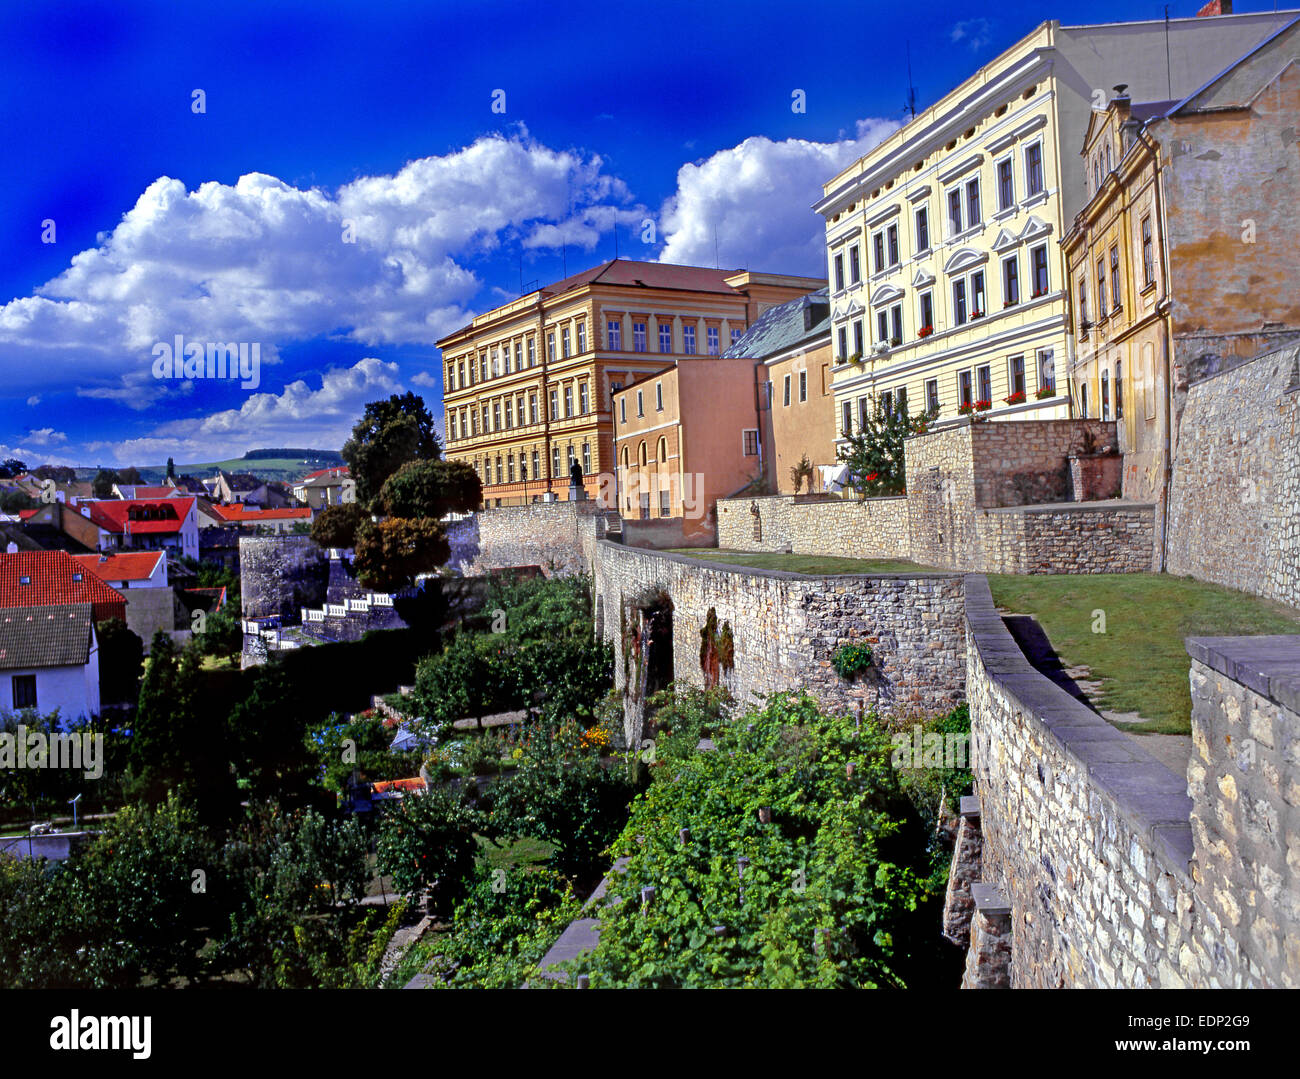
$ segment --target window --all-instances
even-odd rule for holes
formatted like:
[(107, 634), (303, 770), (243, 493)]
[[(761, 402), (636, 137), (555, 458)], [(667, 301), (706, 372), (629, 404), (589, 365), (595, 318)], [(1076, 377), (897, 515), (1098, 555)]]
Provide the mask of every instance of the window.
[(1013, 255), (1003, 260), (1003, 280), (1004, 306), (1012, 306), (1018, 303), (1020, 299), (1018, 273), (1018, 256)]
[(640, 353), (645, 353), (647, 350), (647, 325), (643, 322), (637, 322), (633, 324), (633, 335), (634, 351)]
[(564, 415), (566, 419), (573, 415), (573, 388), (571, 384), (564, 385)]
[(683, 327), (683, 350), (686, 355), (692, 355), (696, 354), (696, 327), (692, 325), (687, 325)]
[(1046, 294), (1049, 288), (1047, 246), (1043, 244), (1032, 248), (1030, 252), (1033, 297), (1037, 298)]
[(533, 478), (536, 479), (540, 478), (539, 465), (540, 464), (539, 459), (540, 455), (538, 450), (533, 450), (531, 455), (532, 473)]
[(561, 474), (561, 453), (559, 445), (553, 445), (552, 450), (551, 478), (558, 478)]
[(530, 368), (536, 365), (536, 339), (530, 337), (527, 342), (528, 354), (528, 365)]
[(838, 330), (839, 358), (842, 362), (848, 359), (847, 328), (842, 326)]
[(621, 351), (621, 320), (609, 320), (607, 323), (607, 346), (609, 350), (616, 351)]
[(584, 415), (590, 411), (590, 407), (588, 385), (585, 381), (579, 384), (579, 401), (580, 413)]
[(659, 326), (659, 353), (664, 354), (672, 352), (672, 327), (670, 322), (664, 321), (660, 321)]
[(496, 378), (502, 374), (501, 369), (500, 354), (498, 350), (493, 349), (491, 355), (491, 365), (492, 377)]
[(1004, 211), (1011, 209), (1015, 205), (1012, 157), (1008, 157), (998, 162), (996, 166), (999, 210)]
[(719, 328), (710, 326), (706, 328), (707, 342), (707, 354), (713, 356), (718, 356), (720, 352)]
[(561, 339), (562, 357), (567, 358), (571, 356), (569, 329), (566, 325), (561, 330)]
[(579, 354), (585, 353), (587, 350), (585, 322), (579, 322), (576, 329), (577, 341), (577, 350)]
[(510, 429), (513, 425), (513, 414), (512, 403), (509, 399), (504, 402), (505, 429)]
[(976, 370), (978, 389), (978, 400), (982, 402), (992, 402), (991, 366), (986, 364), (979, 366)]
[(877, 329), (876, 340), (880, 343), (888, 344), (889, 340), (889, 318), (887, 309), (881, 309), (877, 314)]
[(743, 438), (743, 456), (758, 456), (758, 433), (757, 429), (746, 429), (742, 432)]
[(515, 361), (515, 370), (519, 371), (524, 369), (523, 356), (523, 346), (522, 342), (516, 342), (514, 347)]
[(858, 319), (853, 322), (854, 353), (860, 356), (865, 350), (864, 332), (863, 319)]
[(841, 431), (842, 435), (847, 436), (851, 434), (851, 420), (852, 416), (851, 403), (847, 400), (842, 403)]
[(856, 284), (860, 282), (861, 278), (860, 255), (858, 244), (854, 244), (849, 249), (849, 276), (851, 284)]
[(925, 382), (925, 387), (926, 405), (927, 411), (938, 412), (940, 405), (939, 400), (938, 379), (930, 379)]
[(515, 458), (513, 452), (507, 456), (507, 482), (513, 483), (515, 480)]
[(791, 375), (785, 374), (783, 382), (783, 406), (788, 407), (791, 403)]
[(802, 369), (799, 373), (799, 401), (802, 403), (807, 401), (807, 371)]
[(975, 271), (970, 278), (971, 307), (972, 305), (971, 318), (981, 317), (986, 313), (985, 282), (985, 275), (983, 271)]
[(636, 397), (637, 399), (637, 417), (644, 417), (643, 396), (643, 391), (638, 388)]
[(950, 237), (954, 236), (963, 231), (962, 201), (960, 189), (953, 189), (947, 194), (949, 233)]
[(873, 260), (874, 272), (879, 273), (883, 271), (886, 265), (885, 254), (885, 244), (883, 231), (874, 232), (872, 239), (873, 251)]
[(1101, 420), (1108, 421), (1110, 417), (1109, 373), (1103, 370), (1101, 374), (1100, 389), (1101, 411)]
[(497, 431), (502, 429), (500, 409), (500, 401), (494, 401), (492, 407), (492, 430)]
[(457, 413), (451, 413), (449, 418), (450, 420), (450, 440), (457, 440)]
[(928, 211), (926, 207), (922, 206), (915, 211), (915, 238), (917, 254), (930, 250), (930, 241), (928, 225)]
[(1148, 286), (1154, 283), (1153, 241), (1151, 220), (1150, 216), (1146, 216), (1141, 219), (1141, 236), (1144, 286)]
[(660, 487), (659, 496), (659, 513), (660, 517), (667, 517), (671, 516), (670, 498), (670, 492), (667, 483)]
[(890, 316), (891, 332), (890, 341), (891, 345), (896, 346), (901, 345), (903, 336), (902, 325), (902, 303), (894, 304), (890, 309)]
[(919, 298), (919, 313), (920, 325), (922, 329), (928, 329), (932, 331), (934, 326), (933, 311), (933, 299), (931, 291), (922, 292)]
[(844, 264), (843, 253), (834, 255), (833, 263), (835, 284), (836, 291), (843, 290), (845, 286), (844, 273)]
[(1080, 338), (1086, 338), (1089, 325), (1086, 284), (1086, 278), (1080, 278), (1078, 284), (1079, 331)]
[(960, 372), (958, 376), (958, 390), (959, 404), (963, 406), (969, 406), (973, 404), (972, 383), (972, 374), (969, 369)]
[(497, 484), (501, 484), (503, 481), (503, 464), (501, 456), (497, 456), (496, 461), (495, 475)]
[(529, 422), (535, 425), (538, 421), (537, 400), (536, 393), (529, 394)]
[(857, 399), (858, 421), (858, 426), (860, 432), (866, 429), (870, 418), (870, 409), (869, 398), (866, 396), (862, 396)]
[(549, 362), (554, 362), (556, 357), (555, 346), (555, 334), (552, 332), (547, 335), (547, 353)]
[(1026, 392), (1025, 369), (1025, 362), (1023, 354), (1010, 356), (1008, 360), (1008, 386), (1011, 396), (1017, 395), (1024, 396)]
[(1124, 396), (1123, 391), (1122, 361), (1117, 360), (1115, 366), (1115, 415), (1117, 420), (1123, 419)]
[(1113, 307), (1115, 311), (1121, 310), (1120, 266), (1118, 246), (1112, 246), (1110, 250), (1111, 298)]
[(621, 397), (619, 402), (620, 406), (620, 422), (626, 424), (626, 399)]
[(1088, 418), (1088, 387), (1086, 382), (1080, 384), (1079, 390), (1080, 392), (1080, 404), (1081, 418)]
[(1039, 385), (1039, 390), (1055, 390), (1054, 355), (1054, 349), (1038, 349), (1037, 354), (1037, 361)]
[(880, 399), (883, 412), (887, 415), (892, 413), (894, 409), (893, 393), (889, 391), (884, 391), (881, 395)]
[(966, 183), (967, 227), (973, 227), (982, 221), (980, 190), (980, 182), (977, 176)]
[(35, 709), (37, 705), (36, 674), (27, 675), (13, 675), (12, 680), (12, 697), (14, 710), (29, 709)]
[(1097, 296), (1098, 318), (1103, 320), (1107, 315), (1107, 302), (1106, 285), (1105, 264), (1103, 258), (1098, 258), (1096, 265), (1097, 273)]
[(731, 328), (731, 344), (734, 345), (739, 341), (742, 335), (742, 330), (738, 328)]
[(656, 411), (663, 412), (663, 390), (661, 382), (656, 382), (655, 390), (656, 396)]
[(479, 357), (479, 381), (486, 381), (488, 376), (487, 373), (487, 359), (486, 352)]
[(955, 325), (964, 325), (968, 319), (967, 294), (967, 282), (963, 279), (959, 279), (953, 282), (953, 299), (954, 319)]
[(549, 392), (549, 406), (548, 417), (552, 420), (558, 418), (558, 389), (551, 389)]
[(590, 475), (592, 470), (591, 463), (591, 457), (590, 444), (584, 441), (582, 448), (582, 462), (584, 475)]
[(1026, 196), (1031, 197), (1041, 194), (1044, 189), (1044, 182), (1042, 158), (1042, 142), (1036, 142), (1024, 149), (1025, 175)]
[(888, 259), (888, 266), (897, 266), (900, 261), (900, 251), (897, 224), (891, 224), (886, 231), (886, 239)]

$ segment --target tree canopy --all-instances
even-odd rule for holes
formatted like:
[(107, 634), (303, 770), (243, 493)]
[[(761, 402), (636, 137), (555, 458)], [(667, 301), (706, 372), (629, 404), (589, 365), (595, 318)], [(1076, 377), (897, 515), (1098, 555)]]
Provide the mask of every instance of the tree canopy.
[(882, 399), (877, 398), (874, 412), (866, 417), (857, 434), (845, 433), (846, 446), (839, 450), (839, 460), (848, 465), (852, 474), (852, 484), (864, 497), (904, 494), (906, 484), (904, 441), (908, 438), (925, 432), (936, 415), (935, 411), (924, 412), (914, 416), (909, 415), (905, 399), (898, 407), (887, 407)]

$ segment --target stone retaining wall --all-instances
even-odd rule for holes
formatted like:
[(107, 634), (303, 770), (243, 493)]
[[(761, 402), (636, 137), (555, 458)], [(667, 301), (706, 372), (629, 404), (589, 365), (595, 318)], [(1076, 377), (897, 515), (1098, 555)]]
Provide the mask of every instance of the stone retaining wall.
[[(976, 895), (966, 984), (1023, 987), (1243, 987), (1300, 985), (1300, 942), (1293, 910), (1300, 840), (1294, 797), (1282, 776), (1295, 776), (1295, 718), (1251, 702), (1257, 737), (1267, 728), (1272, 743), (1247, 775), (1221, 729), (1249, 730), (1241, 691), (1226, 674), (1194, 683), (1201, 698), (1192, 720), (1204, 777), (1193, 762), (1191, 787), (1126, 736), (1030, 666), (996, 612), (984, 577), (966, 578), (967, 688), (971, 709), (975, 788), (979, 803), (981, 893)], [(1231, 827), (1251, 835), (1257, 849), (1223, 843)], [(1300, 653), (1300, 638), (1290, 638), (1293, 664)], [(970, 881), (968, 867), (952, 878)], [(1282, 695), (1282, 678), (1268, 683)]]
[[(717, 504), (719, 548), (744, 551), (779, 551), (789, 549), (800, 554), (863, 558), (910, 558), (909, 522), (906, 497), (796, 501), (795, 495), (719, 500)], [(756, 539), (755, 516), (759, 518), (760, 526)]]
[[(782, 572), (747, 569), (604, 542), (597, 544), (595, 591), (599, 631), (616, 649), (616, 687), (625, 688), (622, 633), (628, 601), (655, 589), (667, 593), (673, 604), (673, 675), (679, 682), (704, 685), (700, 657), (701, 635), (710, 607), (715, 610), (718, 626), (728, 622), (734, 635), (735, 668), (722, 674), (722, 682), (743, 703), (756, 694), (806, 689), (828, 708), (855, 710), (860, 706), (890, 715), (932, 715), (946, 712), (962, 700), (965, 671), (961, 576), (950, 574), (887, 575), (814, 577)], [(831, 656), (843, 642), (867, 642), (875, 653), (873, 669), (853, 683), (843, 681), (831, 666)]]
[(1190, 386), (1180, 424), (1169, 506), (1167, 567), (1170, 573), (1190, 575), (1300, 607), (1300, 349), (1292, 344)]
[(979, 511), (977, 520), (982, 572), (1016, 574), (1061, 574), (1126, 573), (1153, 570), (1155, 507), (1150, 505), (1101, 503), (1048, 506), (1028, 506)]
[(495, 569), (537, 565), (547, 576), (589, 572), (598, 528), (604, 524), (604, 512), (596, 500), (581, 500), (484, 509), (464, 519), (450, 523), (447, 528), (451, 549), (448, 567), (465, 576), (481, 575)]

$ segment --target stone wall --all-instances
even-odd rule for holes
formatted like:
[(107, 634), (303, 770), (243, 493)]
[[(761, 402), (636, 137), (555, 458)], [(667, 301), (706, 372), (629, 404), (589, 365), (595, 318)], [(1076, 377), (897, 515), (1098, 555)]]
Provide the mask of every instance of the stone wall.
[(1247, 957), (1263, 984), (1300, 987), (1300, 636), (1248, 638), (1192, 638), (1186, 643), (1192, 658), (1191, 676), (1194, 752), (1188, 768), (1199, 895), (1221, 923), (1229, 938), (1224, 946)]
[(581, 500), (484, 509), (464, 519), (449, 523), (448, 530), (452, 553), (447, 566), (462, 575), (480, 575), (494, 569), (533, 565), (540, 566), (547, 575), (564, 575), (590, 571), (598, 527), (603, 529), (604, 515), (597, 500)]
[(1170, 495), (1167, 566), (1170, 573), (1190, 575), (1300, 607), (1300, 349), (1294, 346), (1269, 353), (1190, 387), (1179, 429)]
[[(796, 500), (793, 495), (718, 500), (719, 548), (746, 551), (778, 551), (790, 549), (799, 554), (862, 558), (909, 558), (910, 546), (906, 497), (851, 499)], [(760, 522), (760, 538), (755, 540), (755, 509)]]
[(1153, 570), (1155, 508), (1150, 505), (1103, 503), (1083, 503), (1045, 506), (1026, 506), (977, 511), (977, 524), (983, 572), (1017, 574), (1078, 574), (1139, 572)]
[(970, 425), (975, 507), (984, 508), (1066, 502), (1078, 497), (1072, 492), (1068, 457), (1084, 447), (1086, 436), (1091, 435), (1097, 448), (1117, 446), (1116, 423), (1098, 420), (1065, 419), (1018, 421), (1013, 423), (979, 422)]
[[(973, 763), (981, 840), (978, 848), (980, 884), (969, 885), (975, 910), (965, 984), (1025, 987), (1244, 987), (1300, 985), (1294, 901), (1300, 834), (1289, 787), (1275, 777), (1295, 774), (1294, 714), (1260, 707), (1255, 738), (1267, 728), (1272, 743), (1248, 775), (1221, 737), (1224, 721), (1241, 734), (1248, 726), (1240, 687), (1206, 677), (1196, 687), (1202, 698), (1192, 720), (1205, 781), (1192, 765), (1191, 798), (1187, 782), (1029, 665), (996, 611), (984, 577), (966, 578), (967, 690), (971, 708)], [(1222, 838), (1232, 826), (1251, 836), (1258, 848), (1230, 847)], [(1253, 909), (1232, 920), (1256, 896)], [(969, 867), (953, 879), (970, 881)]]
[[(753, 695), (805, 688), (828, 708), (855, 710), (860, 706), (893, 716), (930, 715), (946, 712), (963, 699), (965, 642), (962, 624), (962, 577), (953, 574), (877, 575), (814, 577), (775, 571), (749, 570), (601, 541), (597, 546), (595, 586), (599, 630), (616, 648), (616, 687), (623, 689), (626, 683), (621, 635), (628, 601), (655, 589), (667, 593), (673, 603), (673, 678), (699, 686), (704, 679), (700, 661), (701, 630), (712, 607), (719, 626), (728, 621), (734, 635), (735, 668), (722, 674), (722, 682), (743, 703)], [(849, 684), (830, 667), (832, 653), (850, 640), (871, 644), (875, 662), (868, 674)]]
[(278, 616), (288, 622), (297, 622), (302, 607), (319, 607), (325, 600), (329, 576), (329, 561), (325, 551), (306, 536), (282, 536), (252, 537), (244, 536), (239, 539), (239, 564), (241, 583), (241, 605), (243, 618), (262, 618)]

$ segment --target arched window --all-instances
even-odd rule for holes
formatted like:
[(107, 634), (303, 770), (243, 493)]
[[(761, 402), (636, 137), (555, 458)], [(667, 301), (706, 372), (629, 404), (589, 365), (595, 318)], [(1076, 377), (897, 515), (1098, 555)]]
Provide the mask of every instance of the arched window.
[(665, 437), (660, 437), (658, 445), (658, 459), (659, 463), (666, 463), (667, 459), (667, 443)]
[(625, 446), (622, 450), (622, 465), (625, 470), (629, 467), (629, 449)]
[(640, 465), (645, 466), (647, 462), (647, 453), (646, 444), (643, 440), (639, 445), (639, 461)]

